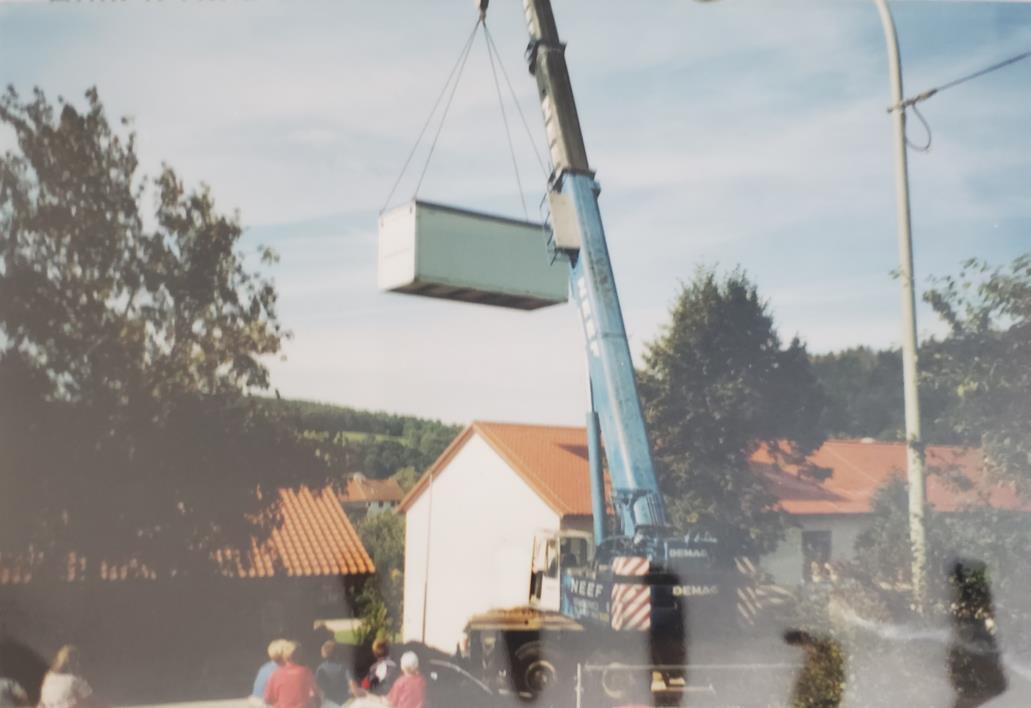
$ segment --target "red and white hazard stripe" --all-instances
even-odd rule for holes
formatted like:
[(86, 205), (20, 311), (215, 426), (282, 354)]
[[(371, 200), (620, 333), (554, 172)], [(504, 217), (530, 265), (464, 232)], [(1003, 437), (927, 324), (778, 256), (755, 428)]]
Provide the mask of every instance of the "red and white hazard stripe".
[[(617, 581), (613, 583), (610, 607), (611, 625), (614, 630), (648, 630), (651, 625), (651, 587), (643, 584), (621, 583)], [(647, 574), (650, 566), (647, 558), (634, 556), (620, 556), (613, 560), (613, 572), (615, 576), (643, 576)]]
[(737, 557), (734, 562), (742, 580), (736, 590), (737, 609), (739, 622), (747, 626), (756, 624), (760, 615), (770, 610), (785, 607), (794, 601), (794, 595), (787, 589), (768, 581), (764, 582), (759, 569), (752, 560), (746, 557)]

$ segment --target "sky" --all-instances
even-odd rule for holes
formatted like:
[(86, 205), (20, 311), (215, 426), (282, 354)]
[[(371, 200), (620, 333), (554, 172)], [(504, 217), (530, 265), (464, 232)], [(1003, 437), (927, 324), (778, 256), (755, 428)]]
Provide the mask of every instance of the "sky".
[[(473, 419), (581, 424), (585, 405), (585, 367), (580, 325), (571, 305), (528, 313), (379, 292), (376, 286), (377, 216), (477, 17), (472, 0), (361, 2), (357, 0), (227, 0), (90, 3), (0, 2), (0, 79), (26, 95), (34, 86), (82, 105), (86, 88), (96, 85), (110, 117), (132, 116), (143, 170), (152, 175), (167, 162), (190, 184), (208, 183), (221, 210), (239, 210), (248, 251), (263, 243), (277, 249), (281, 261), (269, 271), (279, 289), (281, 321), (293, 332), (281, 356), (269, 361), (274, 386), (283, 395), (465, 423)], [(799, 335), (815, 353), (859, 345), (889, 347), (901, 341), (892, 138), (887, 61), (878, 13), (867, 0), (648, 0), (553, 0), (591, 163), (602, 187), (601, 208), (635, 362), (664, 326), (672, 300), (698, 267), (744, 268), (768, 302), (783, 340)], [(1031, 229), (1031, 60), (936, 95), (920, 106), (934, 133), (930, 153), (909, 152), (916, 279), (919, 289), (976, 256), (1001, 265), (1029, 248)], [(482, 35), (478, 35), (418, 197), (518, 217), (522, 209)], [(1031, 48), (1031, 4), (914, 1), (894, 3), (908, 96)], [(487, 20), (537, 147), (543, 146), (541, 115), (522, 54), (528, 37), (519, 0), (493, 0)], [(506, 108), (527, 200), (533, 213), (546, 185), (511, 101)], [(425, 139), (391, 204), (411, 199), (429, 142)], [(917, 319), (923, 337), (943, 330), (923, 305)], [(922, 126), (912, 119), (908, 129), (914, 144), (926, 142)]]

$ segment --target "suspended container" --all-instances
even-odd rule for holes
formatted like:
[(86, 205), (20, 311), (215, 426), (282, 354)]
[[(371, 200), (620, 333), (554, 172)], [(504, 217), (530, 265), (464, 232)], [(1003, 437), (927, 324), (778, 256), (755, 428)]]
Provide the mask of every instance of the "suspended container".
[(543, 224), (512, 219), (418, 200), (380, 214), (379, 223), (378, 260), (378, 285), (383, 290), (526, 310), (530, 310), (565, 302), (568, 295), (568, 263), (562, 258), (552, 258), (548, 251), (546, 230)]

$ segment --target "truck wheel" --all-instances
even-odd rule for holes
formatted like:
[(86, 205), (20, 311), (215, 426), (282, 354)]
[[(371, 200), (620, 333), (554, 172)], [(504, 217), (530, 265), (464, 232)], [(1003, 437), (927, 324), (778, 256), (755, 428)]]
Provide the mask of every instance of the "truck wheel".
[(611, 703), (640, 702), (651, 695), (651, 671), (646, 669), (630, 669), (620, 661), (617, 654), (613, 652), (602, 652), (591, 657), (590, 663), (604, 668), (597, 672), (594, 687), (595, 695), (599, 703), (603, 700)]
[(515, 651), (514, 672), (515, 688), (521, 694), (529, 694), (531, 701), (548, 700), (556, 694), (560, 687), (566, 683), (561, 675), (561, 671), (565, 664), (562, 656), (552, 649), (546, 651), (540, 642), (534, 641), (521, 646)]

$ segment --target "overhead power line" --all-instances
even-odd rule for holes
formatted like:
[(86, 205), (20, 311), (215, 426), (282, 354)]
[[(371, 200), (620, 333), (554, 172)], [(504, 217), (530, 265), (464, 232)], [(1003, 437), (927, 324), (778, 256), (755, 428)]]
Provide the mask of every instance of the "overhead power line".
[(913, 106), (918, 103), (926, 100), (940, 92), (980, 77), (1031, 57), (1031, 50), (1016, 55), (980, 70), (948, 82), (906, 99), (895, 105), (888, 107), (887, 112), (891, 112)]

